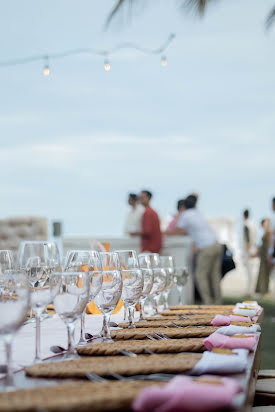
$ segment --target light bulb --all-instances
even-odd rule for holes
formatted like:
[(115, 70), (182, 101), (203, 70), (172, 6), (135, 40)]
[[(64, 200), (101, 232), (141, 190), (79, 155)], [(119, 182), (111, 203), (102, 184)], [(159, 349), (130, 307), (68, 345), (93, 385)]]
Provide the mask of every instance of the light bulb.
[(46, 64), (43, 69), (43, 75), (45, 76), (49, 76), (50, 74), (50, 69), (48, 65)]
[(168, 64), (167, 58), (164, 56), (162, 56), (161, 61), (161, 65), (162, 67), (166, 67)]
[(110, 62), (107, 60), (105, 60), (104, 63), (104, 67), (105, 71), (110, 71), (111, 67)]

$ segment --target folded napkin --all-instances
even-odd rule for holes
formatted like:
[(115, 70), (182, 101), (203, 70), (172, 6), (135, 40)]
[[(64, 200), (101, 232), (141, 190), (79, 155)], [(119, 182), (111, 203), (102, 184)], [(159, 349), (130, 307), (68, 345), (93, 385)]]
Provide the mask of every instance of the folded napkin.
[(231, 325), (218, 328), (215, 333), (217, 333), (229, 336), (240, 334), (249, 334), (259, 332), (261, 329), (259, 325), (255, 324), (251, 326), (243, 326)]
[(203, 379), (199, 378), (195, 380), (189, 377), (183, 377), (179, 376), (173, 379), (164, 387), (160, 387), (156, 386), (145, 388), (134, 401), (132, 405), (132, 409), (137, 412), (174, 412), (178, 411), (185, 412), (208, 412), (220, 409), (225, 408), (231, 405), (235, 395), (242, 391), (241, 385), (234, 380), (229, 378), (219, 378), (206, 375)]
[(236, 349), (247, 349), (251, 351), (254, 349), (255, 344), (256, 344), (258, 339), (258, 335), (254, 334), (255, 335), (248, 335), (244, 337), (231, 336), (227, 336), (219, 333), (213, 333), (208, 337), (204, 340), (204, 344), (208, 351), (215, 347), (219, 348)]
[(258, 310), (253, 308), (247, 308), (237, 307), (233, 309), (233, 314), (248, 316), (251, 318), (252, 318), (257, 315)]
[(235, 349), (232, 354), (227, 354), (217, 353), (206, 351), (203, 354), (201, 359), (196, 365), (191, 372), (192, 375), (200, 375), (208, 373), (221, 374), (236, 373), (240, 373), (246, 370), (247, 363), (247, 359), (249, 351), (245, 349)]
[(212, 321), (211, 320), (211, 325), (214, 326), (226, 326), (230, 325), (231, 322), (251, 322), (251, 318), (249, 317), (239, 316), (235, 316), (234, 314), (232, 315), (227, 316), (221, 315), (216, 315)]
[(239, 307), (239, 306), (243, 307), (246, 306), (244, 307), (254, 308), (256, 309), (260, 307), (261, 306), (259, 306), (257, 301), (245, 301), (241, 302), (238, 302), (235, 306)]

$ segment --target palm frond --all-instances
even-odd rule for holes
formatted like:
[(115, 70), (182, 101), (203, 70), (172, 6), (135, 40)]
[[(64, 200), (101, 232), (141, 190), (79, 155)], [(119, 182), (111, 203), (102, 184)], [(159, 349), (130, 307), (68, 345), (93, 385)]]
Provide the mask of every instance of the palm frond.
[(121, 8), (124, 4), (128, 2), (128, 0), (118, 0), (116, 4), (108, 16), (105, 23), (105, 28), (109, 28), (108, 27), (110, 23), (113, 18)]
[(273, 25), (271, 24), (275, 23), (275, 6), (274, 6), (269, 13), (266, 20), (266, 28), (268, 29)]
[(185, 1), (181, 1), (181, 7), (189, 11), (193, 11), (198, 14), (202, 16), (205, 12), (208, 6), (215, 1), (218, 1), (216, 0), (183, 0)]

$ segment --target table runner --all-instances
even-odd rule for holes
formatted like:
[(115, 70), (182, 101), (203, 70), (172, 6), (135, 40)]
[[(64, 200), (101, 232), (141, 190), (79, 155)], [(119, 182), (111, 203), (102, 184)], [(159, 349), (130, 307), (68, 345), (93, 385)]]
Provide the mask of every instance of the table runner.
[(133, 339), (137, 340), (142, 339), (146, 339), (148, 334), (154, 337), (154, 332), (163, 334), (169, 338), (175, 339), (178, 338), (206, 337), (215, 332), (219, 328), (210, 326), (203, 327), (199, 327), (169, 328), (146, 328), (126, 329), (112, 330), (111, 333), (112, 338), (116, 340), (126, 340)]
[(92, 372), (98, 375), (106, 377), (110, 377), (110, 371), (124, 376), (128, 376), (142, 374), (167, 373), (181, 373), (192, 370), (202, 357), (202, 355), (197, 353), (190, 353), (186, 354), (177, 354), (149, 355), (138, 355), (136, 358), (123, 356), (105, 356), (92, 357), (53, 363), (42, 363), (25, 368), (27, 375), (36, 377), (57, 378), (84, 378), (88, 372)]
[(120, 355), (120, 350), (128, 350), (133, 352), (137, 354), (147, 353), (146, 348), (147, 348), (157, 354), (164, 353), (194, 352), (201, 352), (206, 350), (203, 341), (205, 340), (202, 338), (190, 338), (186, 339), (160, 340), (159, 341), (141, 340), (117, 341), (113, 343), (111, 342), (92, 344), (84, 346), (79, 346), (77, 350), (80, 356), (111, 355)]

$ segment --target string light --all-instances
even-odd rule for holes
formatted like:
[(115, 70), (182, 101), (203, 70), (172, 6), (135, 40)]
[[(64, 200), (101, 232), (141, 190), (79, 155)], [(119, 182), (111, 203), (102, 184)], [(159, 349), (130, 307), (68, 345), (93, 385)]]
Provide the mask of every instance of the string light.
[(112, 49), (106, 50), (95, 49), (89, 48), (83, 48), (68, 50), (58, 53), (49, 53), (45, 56), (46, 55), (37, 55), (21, 58), (14, 59), (12, 60), (0, 61), (0, 68), (5, 67), (31, 63), (37, 61), (44, 61), (43, 76), (50, 76), (50, 71), (49, 60), (62, 59), (71, 56), (84, 54), (89, 55), (96, 55), (105, 57), (104, 63), (104, 67), (105, 71), (110, 71), (111, 67), (110, 61), (106, 57), (116, 53), (123, 49), (133, 49), (138, 51), (144, 54), (151, 55), (162, 55), (161, 61), (161, 65), (166, 68), (167, 64), (167, 58), (163, 54), (175, 37), (175, 33), (171, 33), (163, 45), (156, 49), (148, 49), (137, 45), (133, 43), (123, 43), (117, 46)]
[(106, 59), (104, 61), (104, 67), (105, 71), (108, 71), (106, 72), (110, 71), (111, 67), (111, 66), (110, 62)]
[(43, 70), (43, 75), (45, 76), (49, 76), (50, 74), (49, 61), (48, 57), (45, 57), (45, 64)]
[(161, 61), (161, 65), (162, 67), (166, 67), (168, 64), (168, 62), (166, 56), (162, 56)]

